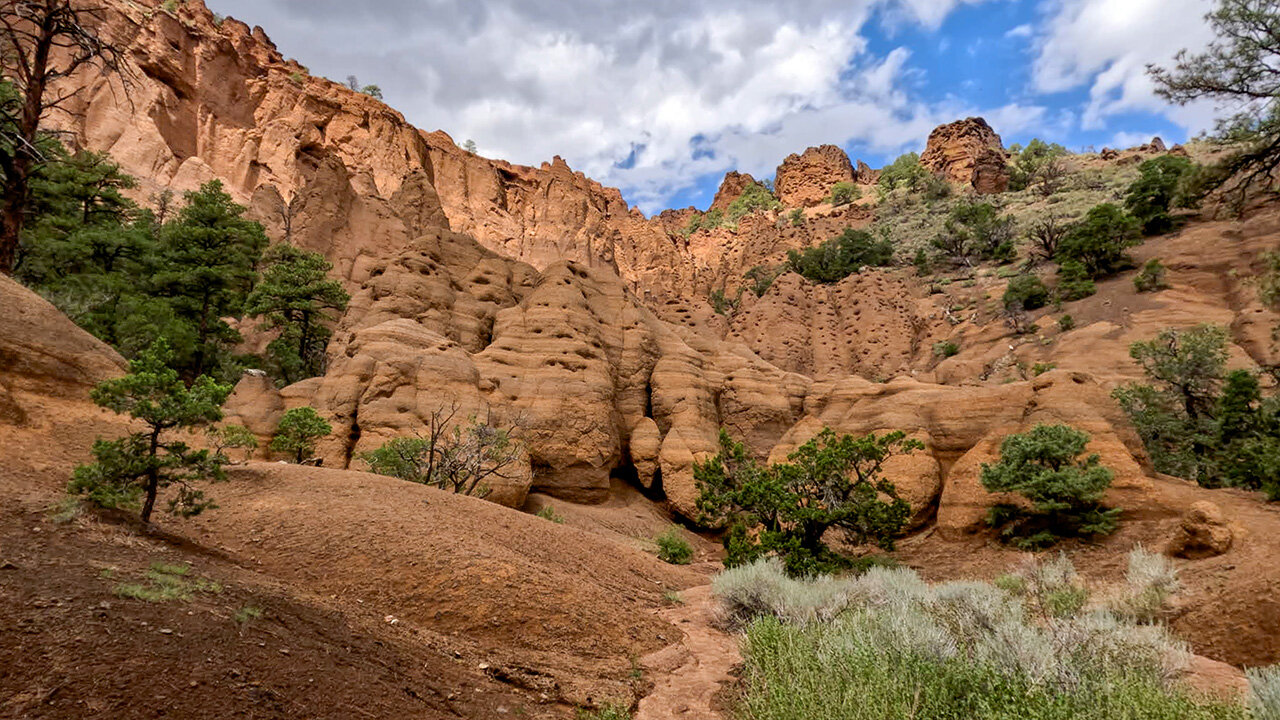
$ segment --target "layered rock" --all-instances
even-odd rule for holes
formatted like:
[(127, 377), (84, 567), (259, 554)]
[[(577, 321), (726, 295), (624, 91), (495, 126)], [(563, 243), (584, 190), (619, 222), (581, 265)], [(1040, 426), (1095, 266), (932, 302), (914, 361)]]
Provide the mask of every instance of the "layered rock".
[(833, 144), (807, 148), (803, 153), (789, 155), (776, 170), (775, 189), (780, 202), (789, 207), (810, 207), (819, 204), (830, 195), (832, 186), (840, 182), (853, 182), (855, 178), (854, 168), (845, 152)]
[(1009, 179), (1006, 155), (1000, 138), (982, 117), (972, 117), (938, 127), (930, 133), (925, 151), (920, 158), (921, 165), (951, 182), (972, 186), (979, 194), (991, 194), (1003, 192), (1008, 188)]

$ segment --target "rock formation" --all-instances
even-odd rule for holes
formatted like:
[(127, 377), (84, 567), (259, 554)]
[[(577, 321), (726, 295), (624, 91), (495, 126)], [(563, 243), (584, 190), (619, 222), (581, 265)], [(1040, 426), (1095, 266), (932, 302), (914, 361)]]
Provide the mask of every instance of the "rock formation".
[(1007, 189), (1009, 180), (1006, 155), (1000, 138), (982, 117), (974, 117), (940, 126), (930, 133), (925, 151), (919, 160), (924, 167), (952, 182), (972, 186), (979, 194), (990, 194), (1003, 192)]
[[(826, 287), (784, 274), (759, 298), (744, 289), (743, 272), (872, 220), (862, 205), (811, 210), (799, 227), (766, 213), (744, 217), (737, 226), (680, 234), (691, 210), (646, 218), (610, 190), (556, 160), (532, 169), (463, 152), (444, 132), (422, 133), (380, 102), (318, 77), (279, 55), (263, 32), (229, 19), (220, 24), (195, 0), (170, 13), (157, 4), (113, 3), (109, 27), (138, 69), (126, 104), (118, 79), (90, 79), (66, 127), (86, 147), (109, 152), (154, 190), (221, 178), (273, 235), (325, 253), (354, 294), (331, 344), (327, 374), (277, 391), (260, 376), (247, 376), (228, 405), (231, 417), (265, 437), (284, 409), (314, 404), (337, 430), (322, 446), (326, 467), (361, 467), (360, 454), (397, 435), (421, 432), (430, 414), (445, 407), (519, 428), (527, 453), (519, 470), (495, 485), (493, 499), (518, 507), (532, 491), (580, 501), (603, 500), (615, 478), (633, 479), (688, 515), (693, 513), (692, 465), (715, 449), (717, 431), (725, 426), (763, 459), (793, 447), (825, 424), (849, 433), (905, 429), (928, 446), (903, 474), (920, 523), (937, 508), (940, 525), (953, 534), (972, 527), (987, 497), (975, 486), (977, 470), (1003, 436), (1038, 418), (1078, 421), (1133, 488), (1151, 473), (1105, 392), (1111, 384), (1136, 376), (1122, 344), (1165, 325), (1216, 318), (1232, 324), (1239, 360), (1262, 362), (1273, 353), (1265, 333), (1273, 318), (1220, 280), (1255, 257), (1274, 227), (1256, 227), (1245, 244), (1206, 243), (1190, 229), (1165, 258), (1180, 286), (1175, 301), (1110, 293), (1127, 305), (1111, 308), (1100, 295), (1073, 308), (1083, 326), (1066, 343), (1010, 341), (1006, 328), (977, 311), (960, 314), (954, 288), (933, 297), (901, 270), (867, 271)], [(936, 129), (921, 162), (950, 179), (992, 193), (1006, 182), (1000, 138), (976, 117)], [(836, 182), (873, 182), (875, 173), (829, 144), (787, 158), (777, 172), (777, 195), (792, 208), (819, 205)], [(715, 288), (741, 300), (732, 318), (714, 313), (705, 298)], [(1060, 373), (1000, 386), (1032, 362), (1057, 363)], [(724, 207), (752, 178), (731, 173), (715, 202)], [(0, 395), (0, 413), (20, 419), (24, 410), (11, 389)], [(941, 360), (931, 349), (941, 339), (960, 339), (964, 352)], [(982, 277), (976, 292), (1001, 293), (1001, 280)]]
[(731, 170), (724, 178), (708, 210), (720, 210), (726, 213), (730, 206), (742, 193), (748, 187), (758, 182), (750, 175)]
[(775, 180), (775, 190), (780, 201), (787, 207), (809, 207), (819, 204), (830, 195), (831, 187), (839, 182), (853, 182), (855, 178), (854, 169), (846, 153), (839, 147), (831, 145), (807, 148), (802, 154), (793, 154), (787, 157), (777, 169)]

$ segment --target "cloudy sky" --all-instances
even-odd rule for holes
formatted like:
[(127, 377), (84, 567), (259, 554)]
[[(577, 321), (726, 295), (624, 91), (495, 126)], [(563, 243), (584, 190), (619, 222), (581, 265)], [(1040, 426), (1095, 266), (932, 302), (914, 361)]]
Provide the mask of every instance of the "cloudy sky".
[(473, 138), (482, 155), (535, 165), (557, 154), (598, 181), (621, 188), (628, 200), (647, 211), (709, 203), (723, 172), (734, 169), (769, 178), (783, 157), (811, 145), (834, 143), (877, 168), (907, 150), (921, 151), (930, 128), (970, 114), (983, 114), (1009, 144), (1039, 136), (1077, 149), (1143, 143), (1156, 133), (1176, 143), (1212, 125), (1213, 107), (1172, 108), (1155, 98), (1144, 67), (1168, 61), (1181, 47), (1200, 48), (1210, 39), (1203, 17), (1212, 0), (362, 0), (206, 0), (212, 10), (264, 27), (281, 51), (321, 75), (343, 81), (349, 74), (382, 87), (386, 101), (422, 129), (444, 129), (460, 143)]

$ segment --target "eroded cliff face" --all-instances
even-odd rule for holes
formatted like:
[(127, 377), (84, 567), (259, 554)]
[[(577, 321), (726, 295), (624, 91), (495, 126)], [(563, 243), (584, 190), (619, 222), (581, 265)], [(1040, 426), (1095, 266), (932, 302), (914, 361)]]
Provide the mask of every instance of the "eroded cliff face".
[[(332, 421), (336, 431), (322, 447), (326, 465), (361, 467), (360, 455), (392, 437), (422, 432), (432, 413), (447, 408), (519, 427), (526, 451), (517, 471), (494, 482), (494, 500), (519, 507), (531, 490), (585, 502), (606, 499), (612, 479), (622, 478), (666, 496), (678, 512), (695, 515), (692, 465), (716, 450), (717, 432), (724, 426), (762, 457), (780, 457), (826, 424), (848, 433), (903, 429), (919, 437), (929, 449), (900, 471), (920, 523), (937, 514), (956, 533), (976, 522), (976, 474), (1001, 435), (1054, 416), (1089, 429), (1103, 458), (1139, 485), (1152, 474), (1106, 393), (1112, 384), (1137, 376), (1124, 346), (1167, 325), (1217, 317), (1234, 329), (1240, 363), (1271, 363), (1274, 351), (1265, 330), (1275, 324), (1229, 273), (1247, 269), (1276, 234), (1273, 220), (1232, 228), (1206, 225), (1163, 246), (1173, 288), (1152, 299), (1115, 286), (1074, 308), (1080, 328), (1064, 335), (1044, 310), (1039, 335), (1017, 337), (975, 308), (1003, 292), (1004, 280), (992, 274), (976, 278), (966, 297), (956, 287), (934, 295), (906, 270), (870, 270), (825, 287), (783, 274), (759, 297), (745, 291), (730, 318), (712, 311), (706, 294), (741, 287), (744, 271), (872, 221), (865, 202), (834, 208), (822, 201), (835, 182), (874, 183), (875, 173), (834, 147), (816, 148), (783, 162), (777, 185), (787, 209), (744, 216), (737, 225), (683, 234), (693, 209), (644, 218), (619, 195), (555, 160), (535, 169), (491, 160), (460, 150), (446, 134), (420, 132), (380, 102), (318, 77), (280, 56), (263, 33), (230, 19), (220, 23), (196, 0), (188, 0), (172, 16), (153, 3), (112, 3), (107, 30), (129, 50), (130, 78), (73, 78), (86, 86), (73, 115), (59, 120), (85, 147), (110, 153), (150, 191), (187, 189), (217, 177), (267, 226), (271, 236), (323, 252), (354, 293), (350, 307), (337, 326), (325, 375), (278, 390), (260, 376), (247, 376), (228, 405), (231, 418), (266, 436), (285, 408), (311, 403)], [(931, 168), (983, 191), (998, 187), (999, 137), (981, 120), (969, 120), (935, 131), (923, 161)], [(715, 202), (725, 208), (751, 177), (729, 176)], [(934, 344), (954, 340), (964, 350), (954, 358), (937, 357)], [(1230, 230), (1241, 236), (1237, 247), (1207, 241)], [(1058, 372), (1031, 379), (1032, 364), (1056, 364)], [(0, 414), (25, 412), (0, 392)]]

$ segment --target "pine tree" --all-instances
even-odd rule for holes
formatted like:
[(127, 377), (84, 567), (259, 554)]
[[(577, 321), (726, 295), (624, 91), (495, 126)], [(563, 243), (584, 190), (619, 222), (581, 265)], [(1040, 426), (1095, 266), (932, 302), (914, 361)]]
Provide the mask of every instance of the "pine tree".
[(350, 297), (338, 281), (329, 278), (327, 274), (333, 267), (321, 255), (283, 243), (271, 247), (264, 256), (265, 269), (260, 281), (247, 298), (246, 315), (263, 318), (260, 329), (279, 331), (278, 337), (270, 343), (267, 350), (283, 381), (288, 384), (322, 373), (325, 347), (332, 333), (327, 323), (333, 320), (327, 310), (341, 311), (346, 308)]
[(1054, 543), (1062, 536), (1084, 536), (1114, 532), (1119, 509), (1102, 508), (1101, 500), (1115, 477), (1112, 471), (1100, 465), (1100, 456), (1093, 454), (1080, 459), (1090, 439), (1088, 434), (1065, 425), (1038, 425), (1028, 433), (1010, 435), (1002, 442), (999, 464), (982, 466), (981, 482), (988, 492), (1011, 492), (1021, 494), (1032, 503), (1030, 511), (1008, 503), (994, 506), (988, 521), (1002, 529), (1002, 536), (1027, 549), (1038, 549)]
[[(888, 550), (910, 516), (910, 505), (898, 497), (893, 483), (881, 476), (882, 467), (890, 457), (924, 448), (922, 444), (900, 432), (859, 437), (838, 434), (827, 428), (788, 456), (788, 462), (764, 466), (755, 462), (723, 429), (720, 433), (720, 454), (693, 467), (699, 494), (697, 505), (704, 523), (731, 527), (726, 540), (726, 565), (742, 564), (771, 551), (781, 556), (789, 573), (798, 576), (828, 573), (851, 566), (849, 560), (832, 551), (823, 540), (829, 529), (841, 532), (850, 544), (874, 543)], [(748, 528), (757, 529), (754, 538)]]
[(164, 226), (160, 234), (161, 269), (155, 274), (154, 283), (158, 294), (167, 298), (176, 316), (190, 325), (192, 344), (182, 365), (188, 376), (198, 376), (216, 367), (226, 348), (241, 340), (240, 336), (223, 318), (241, 316), (247, 296), (256, 278), (255, 268), (268, 241), (260, 224), (242, 218), (245, 208), (235, 203), (224, 190), (220, 181), (214, 180), (184, 195), (185, 205), (174, 220)]
[(300, 464), (315, 451), (315, 441), (332, 433), (332, 426), (311, 407), (303, 406), (287, 411), (278, 424), (276, 433), (269, 447), (273, 451), (293, 454), (295, 462)]
[(68, 492), (85, 496), (103, 507), (134, 507), (142, 500), (141, 520), (149, 523), (159, 491), (176, 483), (179, 492), (170, 502), (170, 512), (183, 515), (195, 515), (213, 506), (193, 484), (204, 479), (216, 481), (226, 479), (221, 467), (227, 459), (219, 453), (192, 449), (184, 442), (169, 438), (171, 432), (215, 422), (222, 418), (221, 406), (232, 389), (202, 375), (188, 387), (171, 366), (173, 355), (167, 340), (160, 338), (130, 363), (130, 373), (124, 377), (99, 383), (90, 394), (96, 404), (140, 421), (146, 429), (114, 440), (97, 440), (92, 450), (97, 462), (76, 468)]
[(1179, 53), (1173, 68), (1148, 67), (1156, 86), (1157, 94), (1173, 103), (1186, 104), (1209, 99), (1225, 107), (1242, 108), (1238, 113), (1220, 121), (1218, 131), (1223, 139), (1244, 144), (1244, 148), (1199, 178), (1201, 194), (1222, 187), (1235, 196), (1237, 206), (1243, 203), (1248, 189), (1256, 184), (1272, 182), (1280, 164), (1280, 77), (1275, 69), (1280, 63), (1280, 15), (1273, 0), (1219, 0), (1215, 9), (1206, 16), (1217, 37), (1204, 52), (1197, 54)]

